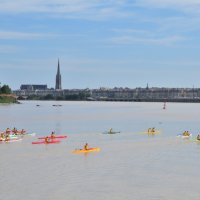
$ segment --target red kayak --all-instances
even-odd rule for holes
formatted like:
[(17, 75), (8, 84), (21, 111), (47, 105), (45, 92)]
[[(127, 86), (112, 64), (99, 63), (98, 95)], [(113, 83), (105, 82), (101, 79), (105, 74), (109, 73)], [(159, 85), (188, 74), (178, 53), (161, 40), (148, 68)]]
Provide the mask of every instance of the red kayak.
[[(67, 138), (67, 136), (59, 135), (58, 135), (51, 137), (52, 136), (48, 136), (48, 138), (52, 139), (59, 138)], [(40, 137), (37, 139), (45, 139), (46, 137)]]
[(37, 142), (32, 142), (32, 144), (53, 144), (60, 143), (60, 140), (54, 140), (47, 142), (43, 141)]

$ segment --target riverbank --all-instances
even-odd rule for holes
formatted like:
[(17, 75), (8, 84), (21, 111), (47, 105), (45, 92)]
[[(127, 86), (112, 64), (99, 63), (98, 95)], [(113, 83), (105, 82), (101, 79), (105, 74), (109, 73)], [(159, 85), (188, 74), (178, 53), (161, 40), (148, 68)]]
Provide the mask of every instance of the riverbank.
[(11, 94), (7, 95), (9, 94), (0, 94), (0, 103), (17, 103), (17, 100), (15, 95)]

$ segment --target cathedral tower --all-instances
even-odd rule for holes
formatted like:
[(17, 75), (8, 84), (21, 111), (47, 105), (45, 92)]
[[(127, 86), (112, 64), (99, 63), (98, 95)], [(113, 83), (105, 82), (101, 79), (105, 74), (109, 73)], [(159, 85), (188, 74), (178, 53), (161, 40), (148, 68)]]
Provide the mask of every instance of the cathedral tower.
[(59, 59), (58, 61), (58, 66), (57, 70), (56, 79), (55, 89), (57, 90), (61, 90), (62, 89), (61, 84), (61, 79), (60, 68)]

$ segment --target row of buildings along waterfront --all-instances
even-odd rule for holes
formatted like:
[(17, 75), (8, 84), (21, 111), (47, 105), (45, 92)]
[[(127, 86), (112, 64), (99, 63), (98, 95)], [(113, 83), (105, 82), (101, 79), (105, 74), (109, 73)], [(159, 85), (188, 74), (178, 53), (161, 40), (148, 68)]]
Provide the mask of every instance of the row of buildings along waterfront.
[(200, 88), (160, 88), (156, 87), (148, 88), (148, 84), (146, 88), (110, 88), (88, 89), (90, 88), (82, 89), (62, 89), (62, 85), (59, 59), (58, 61), (57, 72), (55, 82), (55, 88), (51, 88), (49, 89), (47, 85), (29, 84), (25, 84), (21, 85), (20, 89), (15, 91), (14, 92), (19, 99), (32, 99), (36, 98), (41, 99), (48, 99), (69, 100), (85, 100), (108, 101), (167, 101), (190, 102), (200, 102)]

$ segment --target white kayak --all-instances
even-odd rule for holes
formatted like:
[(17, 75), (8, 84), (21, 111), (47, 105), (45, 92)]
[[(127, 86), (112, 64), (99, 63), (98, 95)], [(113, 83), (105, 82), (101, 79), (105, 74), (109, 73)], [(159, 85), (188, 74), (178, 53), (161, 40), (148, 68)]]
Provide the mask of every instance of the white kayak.
[(193, 135), (192, 134), (188, 135), (184, 135), (180, 134), (178, 135), (177, 136), (177, 137), (182, 138), (189, 138)]
[(1, 142), (6, 143), (14, 142), (17, 142), (22, 140), (22, 138), (19, 138), (15, 139), (11, 139), (7, 140), (5, 139), (1, 139), (0, 143)]

